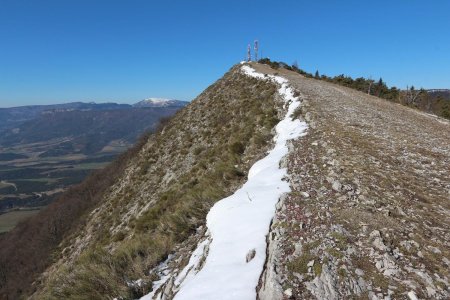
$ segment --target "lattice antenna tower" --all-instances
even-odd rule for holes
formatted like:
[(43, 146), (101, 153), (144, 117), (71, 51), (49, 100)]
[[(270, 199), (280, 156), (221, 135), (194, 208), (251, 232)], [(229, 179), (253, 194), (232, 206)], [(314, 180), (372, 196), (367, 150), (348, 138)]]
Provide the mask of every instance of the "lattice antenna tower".
[(247, 61), (250, 62), (251, 60), (251, 46), (252, 45), (248, 44), (247, 49)]
[(258, 54), (259, 44), (258, 40), (255, 40), (254, 43), (254, 52), (255, 52), (254, 56), (256, 63), (258, 60)]

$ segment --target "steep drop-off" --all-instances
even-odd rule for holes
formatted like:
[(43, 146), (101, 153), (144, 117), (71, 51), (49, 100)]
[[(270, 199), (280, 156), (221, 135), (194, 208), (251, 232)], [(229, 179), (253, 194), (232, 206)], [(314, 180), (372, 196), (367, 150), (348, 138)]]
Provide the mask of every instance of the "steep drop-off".
[(60, 251), (60, 257), (41, 278), (33, 297), (37, 299), (57, 299), (80, 298), (101, 299), (117, 297), (136, 298), (150, 291), (153, 275), (148, 272), (178, 247), (185, 246), (187, 252), (195, 246), (195, 242), (188, 242), (205, 222), (206, 213), (214, 202), (234, 192), (244, 181), (249, 167), (265, 153), (271, 142), (274, 127), (281, 112), (276, 103), (276, 85), (245, 76), (237, 65), (228, 73), (169, 121), (160, 132), (152, 136), (105, 195), (99, 205), (86, 217), (85, 225), (64, 240), (56, 252)]

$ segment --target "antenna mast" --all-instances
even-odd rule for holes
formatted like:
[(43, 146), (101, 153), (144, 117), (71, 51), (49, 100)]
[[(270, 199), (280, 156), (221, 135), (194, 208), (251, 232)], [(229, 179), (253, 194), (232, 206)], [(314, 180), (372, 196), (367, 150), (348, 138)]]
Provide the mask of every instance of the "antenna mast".
[(247, 51), (247, 61), (250, 62), (251, 60), (251, 48), (250, 44), (248, 44)]
[(258, 40), (255, 40), (254, 43), (254, 49), (255, 53), (254, 57), (256, 62), (258, 61)]

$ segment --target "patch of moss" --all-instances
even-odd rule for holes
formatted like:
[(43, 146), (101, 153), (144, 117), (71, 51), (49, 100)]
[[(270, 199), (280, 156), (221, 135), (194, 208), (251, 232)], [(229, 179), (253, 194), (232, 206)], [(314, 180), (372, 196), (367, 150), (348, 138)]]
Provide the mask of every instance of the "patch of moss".
[(348, 244), (347, 238), (343, 234), (336, 232), (332, 232), (331, 235), (334, 239), (336, 242), (337, 247), (341, 249), (341, 250), (345, 250), (347, 248)]
[(288, 270), (292, 272), (292, 273), (297, 272), (295, 273), (306, 274), (308, 271), (308, 265), (307, 267), (308, 262), (314, 259), (314, 258), (311, 254), (307, 253), (303, 253), (302, 255), (294, 259), (290, 262), (288, 264)]
[(339, 259), (343, 258), (343, 253), (334, 248), (327, 248), (326, 251), (327, 252), (334, 257)]

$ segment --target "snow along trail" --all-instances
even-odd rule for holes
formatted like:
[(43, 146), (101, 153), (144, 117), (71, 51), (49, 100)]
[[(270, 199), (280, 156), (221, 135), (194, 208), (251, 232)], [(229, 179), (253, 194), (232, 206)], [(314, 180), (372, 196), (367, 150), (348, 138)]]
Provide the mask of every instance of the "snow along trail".
[[(266, 254), (266, 236), (269, 231), (270, 224), (275, 212), (275, 206), (282, 194), (290, 191), (289, 182), (282, 180), (287, 174), (287, 170), (279, 167), (281, 159), (288, 153), (287, 141), (304, 135), (307, 127), (306, 123), (297, 119), (292, 120), (291, 115), (300, 104), (300, 100), (294, 96), (293, 90), (286, 79), (276, 76), (270, 76), (266, 77), (245, 64), (241, 69), (247, 76), (271, 80), (280, 85), (279, 93), (289, 108), (283, 120), (276, 125), (275, 145), (268, 155), (254, 164), (249, 171), (248, 180), (243, 186), (232, 195), (216, 203), (207, 215), (207, 225), (211, 242), (204, 266), (198, 273), (187, 277), (181, 284), (180, 289), (174, 298), (179, 300), (186, 299), (192, 300), (203, 299), (256, 299), (256, 287), (265, 262)], [(256, 252), (255, 257), (247, 263), (246, 256), (253, 248)]]
[[(249, 171), (247, 182), (232, 195), (217, 202), (211, 209), (207, 216), (208, 238), (199, 244), (186, 267), (181, 271), (176, 280), (176, 285), (179, 285), (179, 291), (174, 298), (178, 300), (219, 299), (256, 299), (256, 287), (265, 262), (266, 254), (266, 236), (269, 231), (270, 224), (275, 212), (275, 207), (281, 195), (290, 191), (289, 182), (282, 180), (287, 174), (287, 170), (279, 167), (281, 159), (288, 153), (287, 141), (306, 135), (307, 124), (297, 119), (292, 120), (291, 115), (300, 104), (300, 100), (294, 96), (292, 88), (288, 85), (288, 81), (282, 77), (260, 74), (246, 64), (240, 68), (246, 75), (264, 80), (270, 80), (279, 85), (279, 93), (288, 107), (285, 117), (276, 126), (275, 146), (265, 157), (254, 164)], [(203, 267), (195, 274), (195, 268), (199, 263), (202, 250), (208, 248), (204, 241), (210, 242), (209, 249)], [(256, 251), (254, 258), (247, 263), (246, 256), (252, 249)]]

